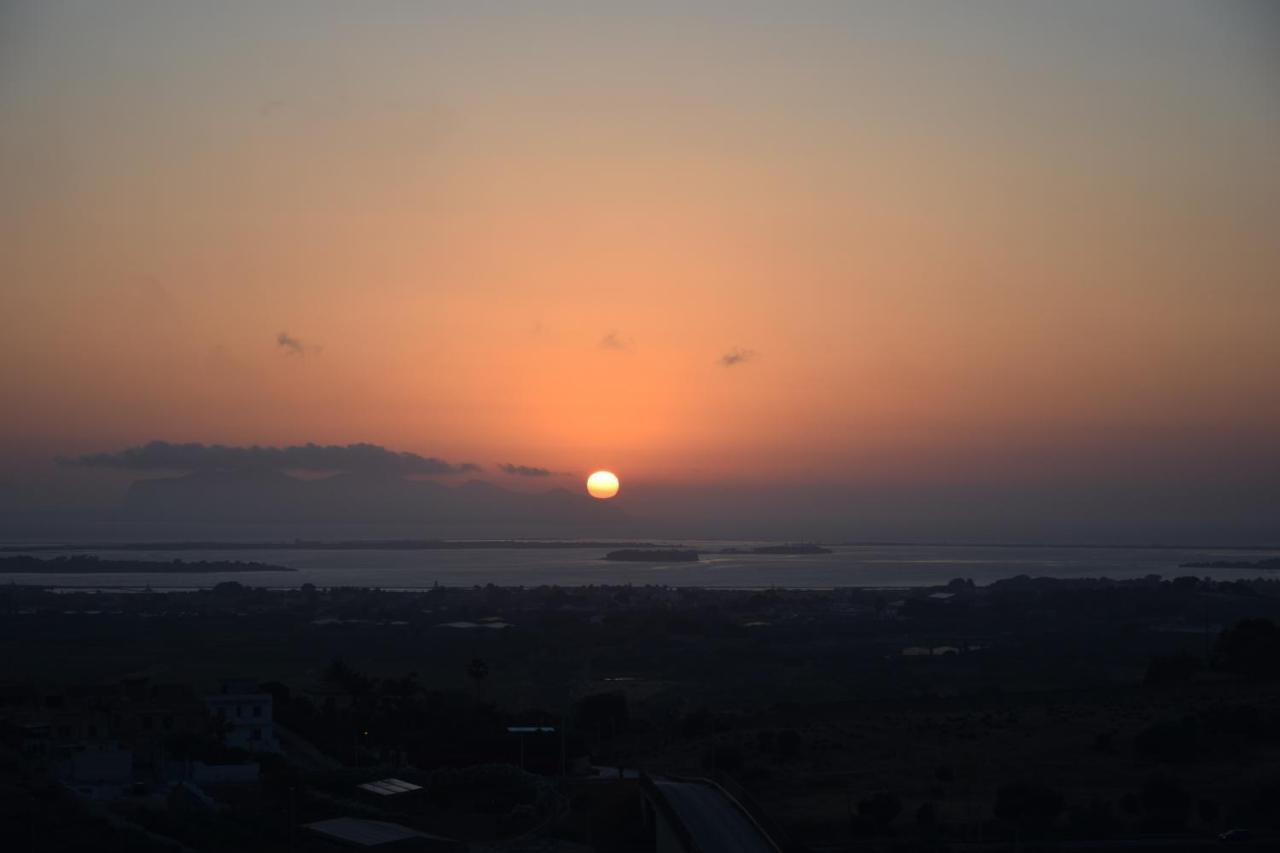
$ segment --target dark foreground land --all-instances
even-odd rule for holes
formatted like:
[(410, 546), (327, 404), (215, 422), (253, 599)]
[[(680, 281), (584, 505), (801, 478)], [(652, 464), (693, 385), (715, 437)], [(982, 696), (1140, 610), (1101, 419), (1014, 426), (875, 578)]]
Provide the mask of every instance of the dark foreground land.
[[(734, 792), (787, 850), (1195, 849), (1218, 845), (1217, 834), (1238, 827), (1250, 834), (1233, 849), (1275, 849), (1280, 814), (1280, 581), (1223, 582), (1191, 578), (1118, 582), (1016, 578), (979, 588), (960, 579), (944, 587), (905, 590), (731, 591), (653, 587), (440, 588), (416, 594), (352, 588), (270, 591), (236, 583), (182, 593), (61, 593), (23, 586), (0, 586), (0, 648), (5, 684), (0, 699), (0, 835), (24, 850), (323, 850), (327, 842), (303, 825), (338, 817), (380, 820), (467, 842), (473, 850), (653, 851), (661, 838), (642, 805), (655, 780), (713, 776)], [(271, 697), (279, 754), (227, 747), (227, 726), (168, 710), (160, 696), (215, 694), (228, 675)], [(132, 778), (125, 793), (90, 801), (64, 783), (68, 756), (88, 754), (107, 739), (133, 752)], [(196, 794), (164, 780), (174, 764), (198, 759), (211, 767), (253, 761), (260, 768), (247, 780), (190, 783)], [(391, 776), (421, 787), (407, 795), (377, 796), (356, 785)]]

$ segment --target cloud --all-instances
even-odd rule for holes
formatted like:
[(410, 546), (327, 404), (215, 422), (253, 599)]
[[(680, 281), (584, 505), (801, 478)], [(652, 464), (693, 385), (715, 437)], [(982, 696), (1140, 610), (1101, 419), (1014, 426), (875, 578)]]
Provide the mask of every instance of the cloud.
[(319, 351), (318, 347), (306, 345), (301, 339), (292, 336), (283, 331), (277, 334), (276, 341), (277, 345), (283, 349), (287, 355), (292, 355), (305, 356), (308, 350)]
[(498, 468), (505, 473), (512, 475), (527, 477), (545, 477), (552, 476), (555, 472), (545, 468), (513, 464), (513, 463), (498, 464)]
[(599, 344), (600, 348), (605, 349), (619, 351), (627, 350), (631, 349), (634, 344), (633, 340), (629, 338), (624, 339), (619, 336), (616, 330), (610, 330), (601, 340)]
[(160, 470), (248, 470), (259, 469), (282, 470), (338, 471), (408, 475), (454, 474), (481, 470), (473, 463), (454, 464), (434, 457), (426, 457), (410, 452), (393, 451), (374, 444), (325, 445), (309, 444), (278, 447), (253, 445), (248, 447), (195, 443), (176, 444), (163, 441), (153, 442), (113, 452), (104, 452), (59, 459), (60, 464), (78, 467), (115, 469), (137, 471)]
[(750, 361), (758, 357), (759, 353), (754, 350), (734, 347), (727, 353), (723, 355), (718, 359), (718, 363), (722, 366), (728, 368)]
[(288, 102), (283, 98), (273, 98), (262, 102), (259, 106), (258, 111), (259, 116), (264, 117), (268, 117), (284, 111), (288, 107)]

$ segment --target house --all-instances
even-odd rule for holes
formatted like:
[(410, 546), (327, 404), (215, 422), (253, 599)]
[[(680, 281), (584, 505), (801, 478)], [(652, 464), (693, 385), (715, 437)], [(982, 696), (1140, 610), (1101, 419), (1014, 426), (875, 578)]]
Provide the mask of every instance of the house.
[(133, 781), (134, 768), (133, 751), (110, 745), (91, 745), (69, 752), (65, 762), (60, 766), (58, 775), (64, 785), (83, 797), (96, 800), (109, 800), (119, 798), (129, 789)]
[(136, 762), (147, 766), (162, 752), (164, 740), (180, 734), (205, 734), (208, 730), (209, 717), (205, 706), (191, 690), (181, 685), (153, 684), (146, 679), (136, 678), (113, 685), (79, 685), (64, 687), (30, 685), (8, 688), (0, 701), (0, 720), (9, 739), (14, 739), (24, 755), (30, 758), (43, 757), (57, 762), (72, 752), (91, 747), (113, 747), (118, 745), (133, 750)]
[(423, 790), (421, 786), (393, 777), (387, 778), (359, 784), (356, 786), (358, 790), (379, 800), (388, 800), (393, 799), (399, 802), (404, 800), (408, 794), (410, 798), (421, 797)]
[(205, 696), (205, 704), (213, 715), (224, 727), (224, 741), (225, 745), (256, 752), (281, 752), (275, 733), (273, 718), (273, 702), (272, 695), (260, 689), (255, 681), (248, 679), (227, 679), (222, 682), (218, 693)]

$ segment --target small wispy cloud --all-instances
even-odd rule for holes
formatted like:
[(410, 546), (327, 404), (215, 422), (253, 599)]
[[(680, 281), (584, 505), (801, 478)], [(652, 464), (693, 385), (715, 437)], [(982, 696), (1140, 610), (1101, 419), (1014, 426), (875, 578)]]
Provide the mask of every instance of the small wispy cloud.
[(276, 344), (280, 348), (288, 355), (293, 355), (304, 356), (310, 351), (316, 352), (320, 351), (320, 347), (306, 344), (301, 340), (283, 331), (276, 336)]
[(274, 98), (265, 100), (258, 106), (258, 113), (260, 117), (268, 117), (283, 112), (289, 103), (283, 98)]
[(727, 368), (739, 365), (755, 359), (759, 354), (757, 351), (738, 347), (734, 347), (718, 359), (718, 363), (722, 366)]
[(634, 345), (634, 340), (630, 338), (624, 338), (620, 336), (616, 330), (611, 330), (602, 338), (599, 344), (600, 348), (609, 350), (622, 351), (631, 349)]
[(503, 472), (510, 475), (526, 477), (547, 477), (552, 476), (556, 473), (545, 468), (507, 463), (503, 463), (496, 466)]

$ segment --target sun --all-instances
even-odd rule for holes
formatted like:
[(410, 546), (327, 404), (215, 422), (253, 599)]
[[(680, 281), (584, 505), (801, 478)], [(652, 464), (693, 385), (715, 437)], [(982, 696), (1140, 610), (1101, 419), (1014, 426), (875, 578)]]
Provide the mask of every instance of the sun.
[(620, 485), (618, 477), (610, 471), (600, 470), (591, 474), (587, 480), (587, 491), (592, 497), (603, 500), (612, 498), (618, 493)]

